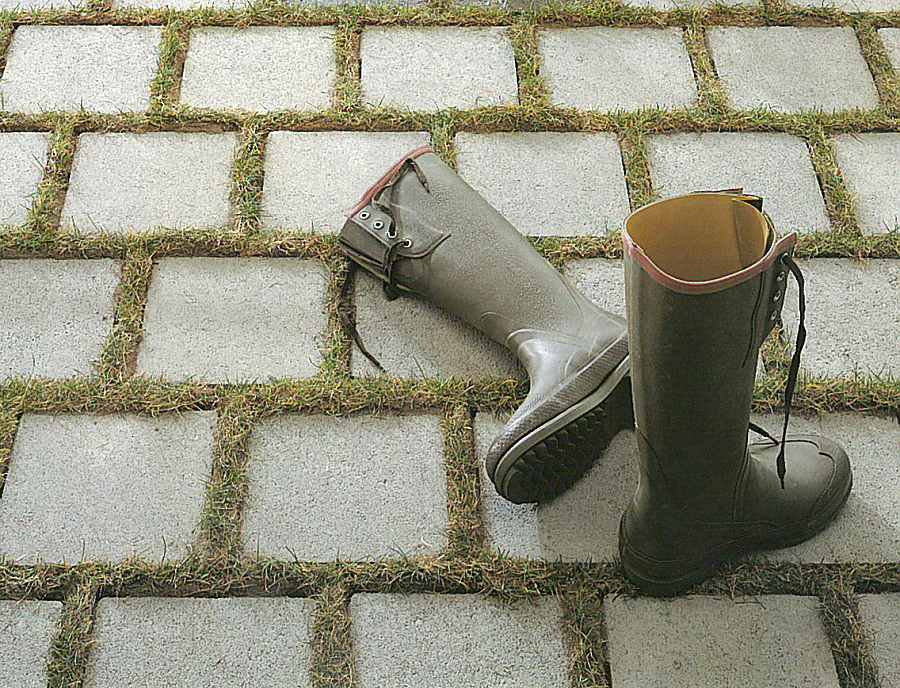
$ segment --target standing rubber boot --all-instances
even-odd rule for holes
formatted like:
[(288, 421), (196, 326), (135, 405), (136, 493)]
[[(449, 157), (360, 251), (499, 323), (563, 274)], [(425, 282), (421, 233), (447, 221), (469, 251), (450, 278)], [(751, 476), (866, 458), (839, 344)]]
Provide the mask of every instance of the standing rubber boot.
[(623, 319), (600, 309), (573, 288), (528, 241), (427, 146), (411, 151), (379, 179), (352, 209), (339, 237), (340, 247), (351, 259), (382, 280), (389, 298), (401, 291), (415, 292), (512, 350), (530, 374), (530, 393), (491, 445), (486, 460), (487, 473), (502, 496), (515, 503), (548, 501), (573, 485), (621, 428), (632, 425), (627, 334)]
[[(627, 577), (651, 595), (674, 595), (711, 576), (725, 560), (753, 550), (781, 548), (798, 544), (825, 528), (848, 499), (852, 476), (846, 452), (832, 440), (816, 436), (786, 435), (791, 398), (799, 367), (799, 353), (805, 338), (803, 280), (791, 256), (797, 234), (777, 240), (771, 223), (761, 211), (762, 199), (733, 192), (691, 194), (656, 202), (633, 213), (624, 223), (625, 271), (635, 417), (640, 459), (639, 486), (620, 523), (620, 555)], [(800, 295), (800, 327), (785, 394), (785, 422), (781, 442), (749, 422), (759, 348), (780, 314), (789, 270), (797, 278)], [(768, 439), (748, 445), (748, 426)]]

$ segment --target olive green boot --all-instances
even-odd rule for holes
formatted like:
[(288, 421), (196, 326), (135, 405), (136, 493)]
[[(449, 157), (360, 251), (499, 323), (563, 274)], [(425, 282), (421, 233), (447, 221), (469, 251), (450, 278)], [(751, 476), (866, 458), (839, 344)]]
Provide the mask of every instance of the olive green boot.
[(530, 393), (491, 445), (486, 461), (487, 472), (500, 494), (515, 503), (546, 501), (566, 490), (583, 474), (621, 428), (632, 424), (626, 325), (623, 319), (600, 309), (573, 288), (524, 237), (428, 147), (413, 150), (386, 172), (350, 211), (339, 238), (341, 249), (355, 262), (382, 280), (389, 298), (403, 291), (419, 294), (512, 350), (529, 373)]
[[(771, 223), (761, 211), (761, 199), (730, 192), (689, 194), (657, 202), (634, 212), (624, 224), (626, 292), (635, 416), (640, 459), (639, 486), (621, 521), (619, 545), (626, 576), (652, 595), (673, 595), (711, 576), (726, 559), (754, 550), (780, 548), (798, 544), (826, 527), (846, 501), (852, 484), (848, 456), (835, 442), (819, 436), (786, 436), (787, 419), (805, 333), (803, 279), (791, 256), (797, 234), (777, 240)], [(749, 422), (759, 347), (774, 325), (782, 306), (788, 272), (795, 274), (800, 290), (801, 320), (785, 396), (785, 426), (780, 442)], [(764, 441), (748, 443), (748, 427), (767, 437)]]

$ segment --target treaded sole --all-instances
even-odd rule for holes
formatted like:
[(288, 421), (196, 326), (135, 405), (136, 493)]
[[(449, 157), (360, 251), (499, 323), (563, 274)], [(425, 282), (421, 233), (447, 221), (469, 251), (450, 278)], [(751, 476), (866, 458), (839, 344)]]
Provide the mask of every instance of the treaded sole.
[(520, 444), (514, 458), (503, 457), (498, 464), (496, 475), (490, 476), (501, 496), (514, 503), (548, 502), (570, 488), (586, 473), (620, 430), (634, 427), (630, 376), (626, 374), (620, 378), (611, 392), (599, 394), (593, 401), (590, 395), (578, 412), (563, 418), (557, 417), (546, 423), (529, 436), (535, 442), (523, 449)]

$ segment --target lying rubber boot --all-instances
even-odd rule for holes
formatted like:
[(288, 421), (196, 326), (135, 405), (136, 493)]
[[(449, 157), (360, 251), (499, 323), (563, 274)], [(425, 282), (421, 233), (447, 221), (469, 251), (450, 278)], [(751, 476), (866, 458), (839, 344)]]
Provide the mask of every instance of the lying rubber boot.
[(382, 280), (389, 298), (401, 292), (415, 292), (514, 351), (530, 376), (530, 393), (491, 445), (486, 460), (487, 473), (502, 496), (515, 503), (548, 501), (570, 487), (587, 469), (620, 429), (632, 426), (627, 339), (625, 320), (600, 309), (576, 290), (535, 250), (534, 246), (426, 146), (410, 152), (382, 176), (350, 211), (339, 238), (340, 247), (352, 260)]
[[(816, 436), (787, 436), (787, 424), (805, 331), (802, 275), (791, 257), (797, 234), (777, 240), (771, 223), (761, 211), (762, 199), (730, 192), (687, 195), (656, 202), (633, 213), (624, 223), (626, 297), (628, 310), (633, 392), (640, 461), (639, 486), (620, 523), (620, 555), (627, 578), (651, 595), (674, 595), (713, 575), (724, 561), (752, 550), (781, 548), (801, 543), (830, 524), (849, 496), (852, 475), (846, 452), (832, 440)], [(800, 326), (785, 393), (785, 422), (780, 441), (749, 422), (759, 348), (780, 314), (789, 271), (797, 278), (800, 291)], [(748, 443), (748, 428), (764, 436), (763, 441)]]

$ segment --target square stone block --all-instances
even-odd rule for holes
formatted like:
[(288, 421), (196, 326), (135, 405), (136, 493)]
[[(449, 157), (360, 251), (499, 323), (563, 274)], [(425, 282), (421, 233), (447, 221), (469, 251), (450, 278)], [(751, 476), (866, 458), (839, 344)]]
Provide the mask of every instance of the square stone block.
[(214, 412), (195, 412), (178, 415), (169, 414), (154, 418), (132, 415), (57, 415), (26, 414), (21, 420), (14, 443), (0, 510), (0, 554), (26, 564), (41, 561), (70, 564), (93, 560), (114, 561), (138, 555), (148, 559), (174, 561), (186, 556), (198, 533), (206, 482), (210, 477), (215, 416)]
[[(410, 377), (441, 377), (454, 376), (464, 378), (493, 377), (518, 377), (526, 375), (510, 351), (435, 305), (416, 296), (404, 295), (393, 301), (386, 298), (379, 281), (360, 270), (355, 275), (355, 293), (357, 329), (368, 351), (378, 359), (388, 374)], [(357, 376), (378, 374), (378, 370), (354, 346), (352, 352), (352, 371)]]
[(459, 134), (456, 140), (459, 173), (521, 232), (530, 235), (602, 235), (617, 228), (630, 209), (621, 152), (614, 134), (556, 133), (531, 133)]
[(196, 378), (216, 384), (251, 379), (310, 377), (316, 373), (321, 360), (318, 344), (327, 329), (325, 302), (328, 277), (323, 266), (314, 261), (285, 258), (168, 258), (160, 261), (151, 280), (144, 320), (144, 335), (137, 361), (137, 373), (180, 380)]
[(895, 688), (900, 685), (900, 593), (860, 595), (859, 611), (867, 631), (874, 640), (873, 648), (879, 676), (879, 685), (885, 688)]
[(353, 643), (356, 654), (356, 666), (361, 688), (459, 688), (463, 686), (490, 686), (498, 688), (562, 688), (569, 685), (567, 673), (568, 658), (565, 651), (561, 626), (562, 610), (554, 598), (543, 598), (536, 603), (524, 601), (512, 604), (477, 595), (367, 593), (352, 595), (350, 607)]
[(811, 162), (808, 148), (803, 140), (786, 134), (774, 133), (689, 133), (649, 137), (647, 147), (654, 190), (665, 198), (695, 191), (742, 187), (748, 193), (764, 197), (764, 209), (772, 218), (779, 231), (785, 233), (792, 230), (806, 232), (816, 229), (828, 230), (829, 222), (819, 185)]
[(25, 223), (42, 177), (47, 158), (49, 142), (46, 134), (37, 132), (0, 133), (0, 225), (20, 225)]
[(857, 219), (864, 234), (872, 234), (889, 231), (900, 231), (900, 173), (897, 162), (900, 157), (900, 134), (894, 133), (840, 135), (835, 138), (833, 144), (838, 164), (844, 181), (854, 200)]
[(287, 415), (265, 420), (255, 428), (250, 447), (250, 494), (243, 520), (245, 550), (281, 559), (327, 561), (335, 559), (356, 560), (440, 552), (445, 542), (446, 509), (446, 479), (442, 454), (442, 437), (437, 416), (423, 414), (387, 417), (363, 415), (343, 418), (317, 415)]
[(696, 89), (690, 59), (682, 41), (682, 31), (676, 28), (650, 29), (608, 27), (545, 29), (539, 33), (538, 46), (541, 59), (541, 73), (549, 88), (551, 100), (555, 105), (596, 110), (633, 110), (652, 107), (667, 108), (691, 107), (696, 104)]
[(761, 595), (750, 598), (729, 599), (695, 596), (667, 599), (613, 597), (604, 604), (609, 641), (609, 654), (613, 684), (618, 688), (655, 688), (689, 686), (700, 688), (756, 688), (760, 686), (790, 686), (794, 688), (838, 688), (839, 683), (828, 639), (820, 620), (817, 598), (785, 595)]
[(0, 628), (3, 632), (3, 641), (0, 645), (0, 671), (5, 685), (18, 688), (46, 688), (48, 679), (48, 664), (50, 648), (56, 633), (56, 626), (62, 610), (62, 603), (49, 601), (13, 600), (0, 600)]
[(239, 29), (219, 27), (203, 27), (191, 31), (181, 90), (181, 102), (186, 105), (204, 108), (257, 111), (267, 111), (287, 109), (302, 110), (325, 108), (331, 104), (331, 94), (336, 72), (334, 53), (334, 27), (296, 27), (258, 26)]
[(339, 233), (345, 219), (344, 212), (353, 206), (382, 174), (412, 149), (430, 143), (429, 135), (424, 132), (381, 133), (359, 132), (274, 132), (269, 135), (265, 158), (265, 175), (261, 214), (263, 227), (270, 229), (292, 229), (325, 233)]
[(761, 106), (788, 112), (812, 110), (836, 111), (854, 108), (874, 108), (878, 106), (877, 92), (852, 27), (775, 27), (715, 27), (708, 30), (707, 39), (717, 71), (724, 83), (733, 106), (740, 109), (750, 109)]
[(599, 259), (584, 259), (568, 261), (562, 273), (574, 286), (578, 290), (603, 309), (621, 317), (626, 317), (625, 289), (624, 280), (624, 268), (622, 260)]
[(364, 101), (370, 106), (389, 106), (414, 110), (438, 110), (446, 108), (465, 108), (517, 103), (518, 89), (514, 53), (505, 27), (375, 27), (364, 30), (361, 41), (361, 77)]
[(4, 110), (34, 113), (50, 110), (86, 110), (112, 113), (145, 110), (149, 107), (151, 82), (156, 73), (161, 31), (160, 26), (20, 26), (15, 30), (7, 55), (7, 62), (0, 85)]
[[(849, 259), (815, 259), (800, 262), (806, 283), (806, 326), (808, 335), (802, 354), (802, 367), (812, 373), (839, 376), (849, 375), (855, 371), (871, 375), (900, 375), (900, 308), (900, 260), (871, 260), (865, 263)], [(793, 279), (789, 277), (782, 317), (792, 341), (798, 320), (798, 292)]]
[(310, 627), (316, 604), (311, 599), (254, 597), (208, 599), (139, 597), (135, 598), (104, 598), (99, 601), (85, 683), (92, 688), (119, 688), (123, 686), (177, 686), (181, 688), (206, 688), (210, 686), (239, 686), (243, 688), (310, 687)]
[(79, 135), (69, 187), (62, 212), (62, 226), (88, 233), (100, 231), (123, 233), (161, 228), (218, 227), (227, 223), (230, 209), (229, 202), (231, 168), (236, 137), (232, 134), (155, 132), (140, 134), (120, 133)]
[(103, 345), (112, 328), (114, 312), (114, 296), (121, 277), (121, 263), (111, 260), (63, 260), (30, 259), (0, 261), (0, 379), (10, 376), (33, 377), (63, 377), (93, 373), (92, 363), (100, 356)]

